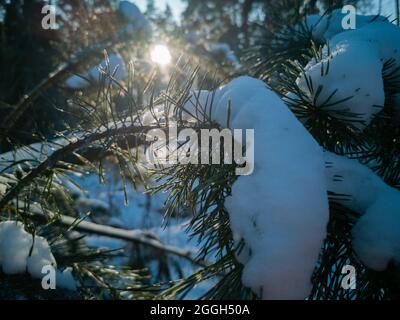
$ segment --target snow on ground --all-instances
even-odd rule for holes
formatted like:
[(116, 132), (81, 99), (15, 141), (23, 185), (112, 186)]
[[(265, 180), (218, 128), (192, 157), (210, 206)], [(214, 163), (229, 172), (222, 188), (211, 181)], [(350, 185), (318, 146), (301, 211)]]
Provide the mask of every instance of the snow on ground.
[[(199, 243), (197, 237), (189, 238), (187, 233), (183, 231), (187, 228), (188, 220), (180, 223), (176, 221), (176, 222), (166, 228), (161, 226), (150, 229), (158, 236), (162, 243), (164, 243), (189, 250), (196, 254), (206, 241), (206, 239)], [(184, 299), (195, 300), (199, 298), (214, 286), (216, 285), (219, 279), (215, 278), (211, 278), (197, 283)], [(185, 277), (192, 275), (198, 268), (194, 267), (192, 263), (186, 260), (179, 259), (179, 265)], [(178, 280), (178, 276), (174, 269), (173, 278)], [(213, 257), (210, 256), (208, 262), (215, 262)]]
[[(94, 174), (85, 175), (79, 178), (73, 177), (71, 178), (87, 192), (85, 196), (78, 199), (78, 203), (85, 203), (88, 205), (82, 208), (81, 214), (94, 207), (98, 207), (99, 203), (110, 211), (112, 215), (109, 222), (118, 227), (122, 227), (127, 229), (142, 228), (149, 229), (161, 225), (163, 221), (163, 204), (166, 198), (166, 194), (158, 193), (152, 196), (146, 194), (141, 186), (136, 192), (130, 184), (127, 184), (128, 205), (124, 207), (124, 193), (122, 181), (118, 173), (111, 171), (106, 174), (106, 184), (100, 184), (98, 176)], [(91, 208), (90, 204), (95, 205)]]
[[(384, 63), (393, 58), (395, 67), (400, 65), (400, 29), (386, 20), (382, 17), (377, 17), (374, 21), (372, 16), (357, 16), (356, 29), (352, 30), (343, 30), (341, 22), (344, 16), (339, 10), (335, 10), (331, 15), (322, 17), (312, 16), (307, 18), (306, 23), (311, 28), (315, 39), (326, 43), (323, 49), (323, 57), (321, 61), (311, 60), (305, 68), (305, 74), (300, 76), (297, 80), (298, 87), (312, 100), (316, 99), (316, 106), (330, 105), (325, 106), (326, 110), (337, 111), (345, 111), (355, 115), (336, 115), (337, 117), (347, 119), (356, 115), (362, 122), (354, 125), (361, 130), (369, 124), (375, 114), (382, 110), (385, 100), (382, 73)], [(317, 90), (322, 86), (322, 91)]]
[[(81, 89), (86, 88), (99, 81), (103, 76), (103, 72), (100, 70), (106, 70), (107, 64), (106, 60), (104, 58), (97, 66), (93, 67), (84, 73), (83, 72), (82, 76), (77, 75), (73, 75), (66, 80), (65, 83), (66, 86), (71, 89)], [(109, 72), (105, 72), (105, 74), (113, 74), (113, 78), (118, 81), (125, 79), (127, 75), (125, 64), (123, 58), (117, 53), (112, 53), (108, 55)], [(115, 69), (116, 71), (114, 75)]]
[[(97, 174), (90, 174), (79, 177), (70, 177), (77, 183), (87, 192), (83, 193), (79, 192), (79, 199), (84, 202), (88, 199), (87, 205), (93, 201), (97, 208), (99, 202), (107, 206), (111, 213), (108, 220), (102, 222), (118, 227), (126, 229), (140, 229), (152, 232), (162, 243), (190, 250), (196, 255), (201, 245), (196, 238), (190, 240), (188, 235), (185, 231), (187, 224), (186, 219), (171, 218), (167, 226), (163, 226), (164, 203), (167, 197), (166, 193), (157, 193), (153, 195), (149, 195), (145, 193), (142, 187), (138, 187), (138, 190), (134, 190), (130, 184), (127, 185), (128, 205), (124, 206), (124, 194), (122, 181), (118, 173), (110, 169), (106, 175), (106, 184), (100, 184)], [(129, 264), (129, 252), (130, 248), (127, 242), (102, 236), (89, 235), (85, 238), (88, 245), (92, 247), (98, 247), (110, 249), (124, 249), (126, 256), (115, 260), (118, 264), (125, 265)], [(187, 299), (195, 299), (200, 297), (215, 284), (216, 279), (204, 281), (198, 284), (188, 294)], [(177, 261), (185, 276), (190, 276), (199, 268), (188, 261), (182, 258), (171, 256)], [(157, 274), (158, 264), (155, 259), (148, 266), (153, 274)], [(175, 269), (171, 268), (171, 276), (174, 281), (180, 278)], [(81, 211), (82, 214), (86, 213), (90, 206)]]
[[(34, 278), (41, 279), (47, 274), (42, 272), (43, 267), (50, 266), (57, 267), (56, 261), (53, 255), (46, 239), (42, 237), (38, 236), (33, 237), (32, 235), (25, 231), (22, 223), (14, 221), (4, 221), (0, 223), (0, 265), (4, 273), (10, 275), (28, 272)], [(63, 271), (58, 270), (56, 274), (56, 285), (60, 288), (64, 288), (72, 290), (76, 290), (76, 284), (72, 274), (72, 269), (68, 268)]]

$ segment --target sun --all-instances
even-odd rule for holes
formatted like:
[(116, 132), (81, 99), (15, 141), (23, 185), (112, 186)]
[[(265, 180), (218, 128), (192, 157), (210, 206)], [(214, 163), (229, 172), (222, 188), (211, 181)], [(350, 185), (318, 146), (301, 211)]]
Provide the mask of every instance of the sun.
[(162, 66), (166, 66), (167, 65), (171, 62), (172, 58), (169, 50), (167, 46), (160, 44), (158, 44), (153, 47), (150, 53), (152, 61)]

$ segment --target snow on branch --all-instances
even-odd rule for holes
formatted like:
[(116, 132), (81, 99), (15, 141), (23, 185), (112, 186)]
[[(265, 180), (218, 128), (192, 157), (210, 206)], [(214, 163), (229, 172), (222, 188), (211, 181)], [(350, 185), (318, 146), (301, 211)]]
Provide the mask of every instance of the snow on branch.
[(181, 257), (195, 264), (205, 266), (206, 264), (196, 259), (191, 250), (184, 249), (164, 244), (157, 239), (156, 239), (155, 235), (149, 232), (141, 230), (128, 230), (94, 223), (87, 221), (81, 221), (76, 224), (76, 218), (63, 215), (61, 215), (58, 222), (65, 226), (74, 226), (73, 229), (84, 232), (118, 239), (136, 243), (150, 247), (171, 254)]
[(255, 153), (254, 165), (255, 169), (252, 175), (239, 177), (232, 187), (232, 194), (225, 199), (225, 206), (230, 216), (230, 227), (237, 245), (244, 239), (245, 247), (237, 258), (244, 266), (242, 277), (243, 284), (251, 289), (263, 299), (303, 299), (311, 293), (311, 275), (318, 259), (319, 252), (325, 236), (328, 219), (328, 206), (322, 149), (276, 94), (261, 81), (250, 77), (239, 77), (213, 93), (205, 91), (194, 92), (191, 99), (185, 106), (186, 113), (196, 114), (196, 106), (201, 105), (204, 113), (223, 127), (230, 123), (230, 129), (241, 129), (254, 128), (255, 138), (251, 143), (261, 147)]
[(328, 190), (339, 195), (348, 195), (342, 200), (335, 198), (335, 201), (352, 210), (362, 215), (355, 225), (352, 232), (353, 238), (353, 248), (358, 256), (364, 264), (372, 269), (379, 271), (384, 271), (392, 260), (400, 263), (400, 191), (385, 184), (372, 170), (361, 164), (356, 160), (352, 160), (329, 152), (325, 152), (326, 170)]
[(392, 68), (400, 66), (400, 42), (394, 40), (400, 38), (400, 29), (385, 18), (380, 16), (357, 16), (357, 28), (353, 30), (343, 30), (341, 23), (343, 16), (340, 10), (334, 10), (330, 15), (321, 17), (317, 16), (311, 16), (306, 19), (306, 25), (311, 28), (314, 40), (326, 43), (322, 50), (322, 56), (311, 59), (304, 69), (304, 73), (299, 76), (296, 82), (301, 91), (313, 101), (316, 106), (332, 112), (343, 113), (342, 119), (348, 118), (352, 121), (355, 127), (362, 131), (383, 108), (385, 101), (384, 81), (382, 71), (385, 63), (392, 61)]

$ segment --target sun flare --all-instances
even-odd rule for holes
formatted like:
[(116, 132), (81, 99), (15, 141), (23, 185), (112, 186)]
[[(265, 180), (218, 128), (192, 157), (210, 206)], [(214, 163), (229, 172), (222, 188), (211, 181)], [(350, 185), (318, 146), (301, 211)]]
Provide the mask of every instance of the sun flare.
[(151, 51), (151, 60), (155, 63), (160, 64), (158, 65), (164, 66), (168, 65), (171, 62), (172, 58), (169, 50), (167, 46), (159, 44), (154, 46)]

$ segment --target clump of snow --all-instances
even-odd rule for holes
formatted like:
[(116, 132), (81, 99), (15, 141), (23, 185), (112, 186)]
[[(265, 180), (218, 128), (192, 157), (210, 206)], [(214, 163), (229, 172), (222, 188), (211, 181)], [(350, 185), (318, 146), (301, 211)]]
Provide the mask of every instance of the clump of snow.
[(2, 196), (6, 193), (7, 187), (6, 185), (1, 183), (0, 186), (0, 196)]
[[(56, 262), (48, 243), (43, 237), (35, 236), (34, 241), (33, 249), (31, 253), (27, 258), (27, 269), (30, 275), (35, 278), (39, 278), (43, 277), (42, 268), (47, 265), (51, 265), (56, 267)], [(15, 241), (14, 239), (10, 241)]]
[(26, 272), (28, 255), (32, 245), (32, 236), (25, 231), (22, 224), (18, 222), (8, 221), (0, 223), (0, 264), (4, 273), (9, 274), (17, 274)]
[[(349, 31), (351, 29), (343, 29), (342, 24), (343, 19), (346, 17), (347, 13), (342, 13), (340, 9), (335, 9), (331, 14), (322, 16), (318, 15), (310, 15), (305, 18), (304, 24), (308, 30), (311, 30), (312, 34), (314, 40), (324, 43), (330, 39), (334, 36), (340, 33), (345, 31)], [(370, 15), (356, 15), (356, 28), (360, 28), (372, 22), (386, 22), (388, 19), (382, 16)]]
[(379, 195), (374, 203), (368, 207), (366, 211), (353, 228), (353, 247), (359, 258), (369, 267), (377, 271), (383, 271), (387, 268), (389, 263), (393, 261), (400, 263), (400, 196), (398, 191), (389, 187), (386, 191)]
[(231, 128), (240, 129), (255, 129), (255, 169), (252, 175), (239, 177), (233, 186), (231, 196), (226, 199), (225, 205), (229, 212), (231, 228), (236, 241), (244, 240), (246, 245), (245, 252), (237, 258), (244, 264), (242, 282), (264, 299), (304, 299), (311, 293), (311, 277), (325, 236), (328, 217), (328, 204), (324, 171), (323, 151), (320, 147), (277, 95), (261, 81), (248, 77), (240, 77), (216, 91), (212, 99), (210, 92), (204, 91), (192, 94), (196, 99), (188, 102), (186, 108), (191, 113), (195, 112), (195, 106), (199, 103), (210, 117), (224, 127), (228, 122), (228, 109), (230, 104)]
[[(373, 115), (382, 110), (385, 99), (382, 75), (382, 62), (380, 62), (380, 54), (376, 47), (367, 42), (361, 41), (354, 41), (350, 43), (346, 41), (335, 46), (331, 54), (317, 63), (313, 61), (306, 66), (304, 75), (297, 80), (298, 87), (313, 100), (317, 106), (323, 107), (327, 104), (332, 104), (324, 109), (334, 112), (348, 112), (348, 115), (340, 115), (338, 113), (334, 116), (345, 119), (351, 119), (355, 117), (362, 122), (354, 124), (361, 129), (372, 120)], [(313, 83), (313, 88), (310, 89), (308, 83)], [(322, 87), (322, 91), (318, 93), (318, 87)], [(327, 70), (329, 64), (329, 71), (323, 72), (324, 68)]]
[(77, 287), (77, 283), (72, 274), (72, 269), (73, 268), (70, 267), (66, 268), (62, 271), (58, 270), (56, 272), (56, 281), (57, 287), (67, 289), (71, 291), (76, 291), (78, 286)]
[(361, 164), (356, 160), (349, 159), (343, 156), (340, 156), (330, 152), (324, 152), (324, 156), (326, 163), (326, 168), (325, 172), (327, 177), (328, 190), (339, 195), (346, 195), (351, 197), (340, 197), (337, 202), (356, 212), (363, 213), (375, 200), (377, 195), (387, 188), (386, 184), (367, 167)]
[(353, 248), (356, 254), (366, 266), (377, 271), (382, 271), (386, 269), (390, 261), (400, 262), (400, 192), (384, 183), (373, 171), (355, 160), (351, 160), (325, 151), (326, 169), (328, 190), (340, 195), (348, 195), (337, 201), (348, 208), (362, 214), (361, 218), (357, 222), (352, 230), (353, 242)]
[(125, 27), (125, 32), (132, 34), (132, 33), (140, 31), (148, 35), (152, 32), (150, 22), (146, 18), (141, 12), (139, 8), (133, 3), (129, 1), (119, 1), (119, 11), (129, 24)]
[[(102, 70), (106, 69), (107, 64), (106, 60), (103, 59), (98, 66), (92, 68), (83, 74), (82, 77), (77, 75), (73, 75), (67, 79), (65, 83), (68, 88), (73, 89), (82, 89), (88, 87), (92, 83), (96, 83), (101, 79), (102, 75)], [(117, 53), (113, 53), (108, 56), (109, 69), (109, 73), (113, 74), (113, 78), (118, 81), (125, 79), (127, 75), (125, 64), (123, 58)], [(113, 73), (115, 69), (117, 69), (114, 75)]]
[[(51, 265), (55, 268), (57, 267), (56, 261), (51, 251), (49, 244), (45, 238), (38, 236), (33, 236), (24, 230), (24, 226), (21, 222), (11, 221), (0, 222), (0, 265), (4, 273), (10, 275), (28, 272), (34, 278), (41, 278), (45, 275), (42, 272), (43, 267)], [(57, 283), (58, 287), (63, 288), (72, 288), (71, 281), (71, 268), (69, 271), (61, 273), (57, 279), (61, 279), (60, 283)]]
[[(390, 59), (394, 60), (394, 67), (400, 64), (400, 29), (394, 25), (379, 17), (374, 20), (372, 16), (357, 16), (357, 28), (353, 30), (343, 30), (341, 22), (344, 15), (338, 11), (334, 11), (331, 15), (318, 18), (314, 16), (309, 17), (306, 23), (312, 27), (314, 37), (326, 43), (321, 61), (311, 60), (305, 68), (305, 73), (297, 79), (298, 86), (311, 100), (315, 100), (317, 106), (323, 106), (327, 110), (339, 112), (348, 112), (348, 115), (342, 115), (342, 119), (356, 116), (360, 123), (355, 123), (356, 127), (361, 130), (369, 124), (375, 114), (382, 110), (385, 100), (384, 87), (382, 73), (384, 63)], [(318, 91), (321, 86), (322, 92)]]
[(4, 176), (0, 175), (0, 197), (4, 195), (6, 192), (10, 185), (9, 184), (10, 182), (8, 178)]
[(379, 52), (382, 62), (387, 61), (390, 59), (394, 59), (395, 64), (400, 64), (400, 42), (398, 41), (400, 37), (400, 28), (393, 24), (388, 22), (384, 22), (374, 21), (375, 22), (369, 23), (362, 27), (357, 29), (341, 33), (331, 38), (328, 42), (331, 48), (339, 45), (345, 42), (351, 44), (358, 41), (371, 43)]

